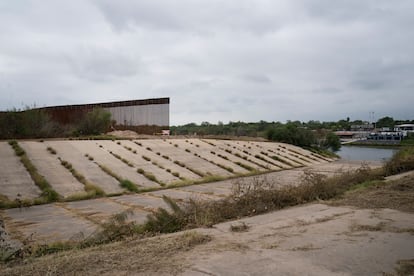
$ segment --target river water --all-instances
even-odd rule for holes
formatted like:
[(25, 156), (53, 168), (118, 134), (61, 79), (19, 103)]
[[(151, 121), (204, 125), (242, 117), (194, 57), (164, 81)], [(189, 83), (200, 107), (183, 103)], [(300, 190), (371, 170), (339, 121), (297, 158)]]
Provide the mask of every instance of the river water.
[(384, 161), (390, 159), (393, 155), (399, 149), (391, 148), (379, 148), (371, 147), (351, 146), (342, 146), (340, 150), (336, 152), (342, 159), (346, 160), (350, 160), (373, 161)]

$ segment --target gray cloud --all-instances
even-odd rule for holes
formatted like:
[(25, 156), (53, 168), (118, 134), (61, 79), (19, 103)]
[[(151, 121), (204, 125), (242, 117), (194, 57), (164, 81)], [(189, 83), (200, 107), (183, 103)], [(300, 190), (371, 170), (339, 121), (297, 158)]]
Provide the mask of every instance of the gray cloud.
[(368, 119), (372, 110), (379, 116), (391, 116), (404, 119), (414, 119), (414, 110), (410, 103), (414, 102), (414, 54), (411, 48), (414, 42), (414, 3), (409, 0), (386, 1), (326, 0), (271, 1), (267, 0), (210, 1), (184, 0), (179, 1), (151, 0), (136, 1), (82, 0), (66, 1), (44, 0), (0, 1), (0, 110), (34, 104), (39, 106), (135, 99), (167, 96), (171, 98), (171, 124), (207, 121), (234, 121), (337, 120), (345, 117)]

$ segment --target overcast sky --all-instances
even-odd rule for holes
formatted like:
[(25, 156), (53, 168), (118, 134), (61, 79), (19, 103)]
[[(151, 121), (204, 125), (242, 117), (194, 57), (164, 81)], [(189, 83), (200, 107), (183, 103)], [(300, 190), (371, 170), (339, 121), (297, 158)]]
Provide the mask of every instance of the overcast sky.
[(33, 106), (63, 105), (164, 97), (170, 97), (170, 116), (172, 125), (206, 121), (211, 123), (237, 121), (336, 120), (347, 118), (369, 120), (373, 111), (376, 119), (386, 116), (402, 119), (414, 119), (414, 0), (186, 0), (0, 0), (0, 110)]

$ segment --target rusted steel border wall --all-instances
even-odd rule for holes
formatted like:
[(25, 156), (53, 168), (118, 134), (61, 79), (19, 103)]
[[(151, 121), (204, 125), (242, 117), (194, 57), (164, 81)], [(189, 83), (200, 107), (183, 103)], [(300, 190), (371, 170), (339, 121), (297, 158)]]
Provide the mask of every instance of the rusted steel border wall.
[(43, 110), (49, 114), (53, 120), (55, 120), (62, 124), (77, 124), (84, 114), (96, 108), (102, 108), (110, 112), (112, 120), (116, 120), (115, 128), (125, 130), (127, 129), (136, 131), (140, 133), (151, 134), (161, 132), (162, 129), (169, 129), (169, 98), (156, 98), (155, 99), (135, 100), (101, 103), (74, 105), (56, 106), (40, 108), (38, 109)]

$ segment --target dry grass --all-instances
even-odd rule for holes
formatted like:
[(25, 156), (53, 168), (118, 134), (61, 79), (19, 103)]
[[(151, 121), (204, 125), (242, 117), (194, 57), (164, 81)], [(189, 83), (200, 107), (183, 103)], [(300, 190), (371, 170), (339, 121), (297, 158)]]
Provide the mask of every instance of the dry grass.
[(411, 260), (399, 260), (397, 263), (398, 267), (396, 269), (397, 275), (401, 276), (410, 275), (414, 275), (414, 259), (409, 259)]
[(406, 212), (414, 212), (414, 175), (406, 176), (400, 179), (388, 182), (380, 181), (366, 182), (347, 192), (338, 199), (329, 203), (334, 206), (345, 205), (355, 206), (361, 208), (387, 208), (394, 209)]
[(326, 200), (334, 198), (342, 194), (352, 186), (362, 182), (377, 179), (383, 177), (365, 165), (354, 172), (346, 172), (331, 178), (306, 170), (299, 186), (285, 186), (281, 188), (274, 188), (272, 183), (263, 177), (256, 177), (247, 181), (240, 179), (234, 183), (231, 196), (215, 201), (207, 201), (191, 199), (178, 204), (167, 198), (164, 198), (174, 212), (171, 212), (161, 209), (150, 218), (151, 227), (151, 231), (166, 232), (170, 232), (197, 227), (208, 227), (227, 220), (259, 214), (317, 200)]
[(0, 275), (7, 275), (102, 275), (128, 275), (141, 273), (146, 274), (165, 274), (172, 275), (177, 274), (182, 271), (186, 266), (185, 260), (179, 255), (190, 250), (199, 245), (209, 242), (212, 237), (195, 232), (187, 232), (182, 234), (140, 239), (122, 241), (80, 250), (76, 249), (53, 254), (37, 258), (27, 259), (23, 262), (18, 262), (10, 263), (6, 266), (0, 264)]
[(392, 175), (412, 170), (414, 170), (414, 146), (409, 146), (411, 147), (405, 147), (403, 148), (394, 155), (391, 160), (386, 163), (384, 167), (385, 175)]

